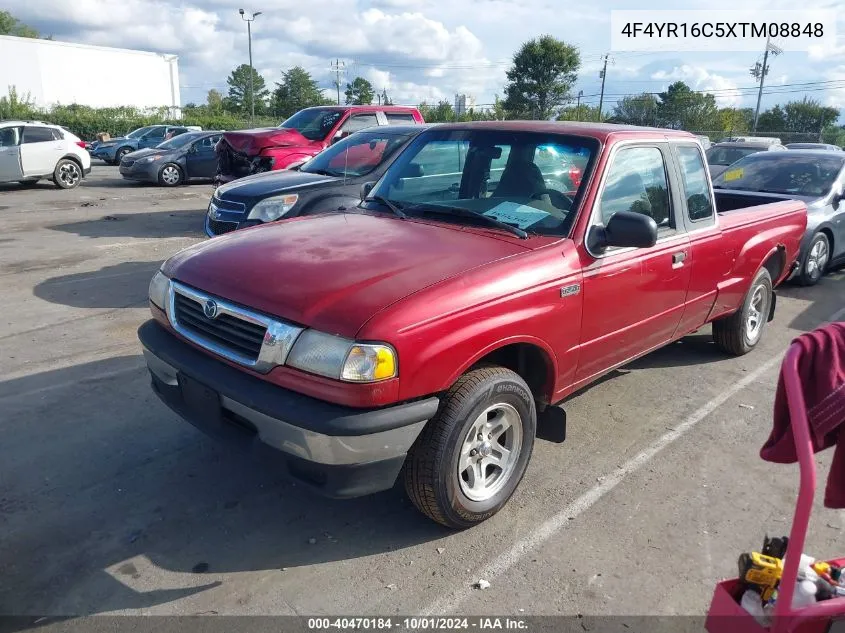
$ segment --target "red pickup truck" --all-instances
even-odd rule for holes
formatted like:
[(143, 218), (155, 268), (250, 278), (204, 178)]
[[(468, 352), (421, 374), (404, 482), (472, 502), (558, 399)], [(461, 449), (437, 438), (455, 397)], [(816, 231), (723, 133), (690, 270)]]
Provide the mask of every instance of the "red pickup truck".
[[(804, 202), (714, 196), (701, 145), (691, 133), (608, 125), (541, 122), (488, 122), (436, 126), (422, 133), (404, 149), (378, 183), (362, 185), (362, 204), (345, 212), (290, 219), (213, 238), (170, 257), (150, 282), (151, 319), (138, 330), (155, 391), (166, 404), (203, 431), (244, 447), (273, 448), (292, 476), (333, 497), (352, 497), (390, 488), (400, 476), (413, 503), (432, 519), (453, 528), (466, 528), (495, 514), (513, 494), (531, 457), (539, 415), (555, 418), (553, 405), (611, 370), (712, 322), (714, 341), (728, 354), (744, 354), (755, 348), (775, 310), (775, 287), (792, 272), (808, 217)], [(585, 165), (575, 191), (565, 166)]]
[(302, 164), (333, 143), (356, 131), (374, 126), (405, 124), (423, 124), (424, 120), (417, 108), (401, 106), (350, 106), (307, 107), (284, 121), (278, 127), (226, 132), (216, 147), (218, 162), (218, 172), (214, 182), (222, 184), (241, 177), (261, 172), (291, 168)]

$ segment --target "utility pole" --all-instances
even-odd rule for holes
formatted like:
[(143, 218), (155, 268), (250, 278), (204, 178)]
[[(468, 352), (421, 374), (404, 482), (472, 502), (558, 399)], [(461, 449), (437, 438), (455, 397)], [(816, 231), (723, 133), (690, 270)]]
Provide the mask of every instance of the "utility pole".
[(600, 123), (602, 116), (603, 99), (605, 87), (606, 74), (608, 59), (608, 54), (605, 54), (604, 59), (603, 69), (600, 71), (599, 75), (602, 80), (601, 89), (600, 100), (598, 108), (598, 119)]
[(342, 69), (345, 69), (345, 62), (342, 62), (338, 59), (336, 59), (335, 63), (332, 64), (332, 68), (336, 74), (336, 82), (335, 82), (337, 90), (337, 104), (340, 105), (340, 74)]
[(576, 121), (580, 121), (580, 101), (583, 95), (583, 90), (579, 90), (577, 97), (576, 114)]
[(770, 43), (770, 39), (767, 38), (762, 65), (758, 62), (750, 69), (751, 75), (759, 79), (759, 86), (756, 106), (753, 123), (752, 133), (756, 133), (759, 115), (762, 94), (765, 76), (769, 73), (769, 67), (767, 62), (770, 51), (774, 57), (778, 55), (783, 51), (780, 48)]
[(250, 103), (251, 109), (250, 122), (254, 117), (254, 76), (255, 72), (253, 66), (251, 42), (251, 22), (255, 20), (263, 12), (258, 12), (251, 14), (251, 18), (247, 18), (244, 9), (242, 8), (238, 10), (242, 20), (246, 21), (248, 28), (249, 58), (250, 75), (249, 79), (250, 95)]

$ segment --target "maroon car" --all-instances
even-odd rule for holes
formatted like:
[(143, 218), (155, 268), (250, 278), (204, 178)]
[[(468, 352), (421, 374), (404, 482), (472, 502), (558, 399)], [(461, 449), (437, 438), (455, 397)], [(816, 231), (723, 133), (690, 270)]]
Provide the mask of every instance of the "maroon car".
[(286, 120), (279, 127), (226, 132), (217, 147), (218, 161), (217, 185), (245, 176), (273, 170), (288, 169), (302, 164), (333, 143), (358, 130), (375, 126), (405, 124), (423, 124), (424, 120), (417, 108), (400, 106), (326, 106), (303, 109)]

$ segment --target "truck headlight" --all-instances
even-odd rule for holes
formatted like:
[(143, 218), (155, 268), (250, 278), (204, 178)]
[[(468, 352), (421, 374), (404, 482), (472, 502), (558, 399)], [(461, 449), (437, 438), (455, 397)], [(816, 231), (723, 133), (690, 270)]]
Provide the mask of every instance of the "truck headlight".
[(162, 310), (165, 310), (170, 286), (170, 280), (159, 269), (150, 281), (148, 295), (151, 302)]
[(306, 330), (298, 338), (286, 360), (287, 365), (308, 372), (348, 382), (375, 382), (397, 377), (397, 361), (396, 354), (392, 347), (386, 344), (357, 343), (351, 340), (313, 330)]
[(282, 217), (292, 209), (298, 200), (298, 194), (291, 194), (287, 195), (270, 197), (259, 202), (253, 207), (248, 216), (249, 220), (259, 220), (263, 222), (271, 222), (277, 220)]

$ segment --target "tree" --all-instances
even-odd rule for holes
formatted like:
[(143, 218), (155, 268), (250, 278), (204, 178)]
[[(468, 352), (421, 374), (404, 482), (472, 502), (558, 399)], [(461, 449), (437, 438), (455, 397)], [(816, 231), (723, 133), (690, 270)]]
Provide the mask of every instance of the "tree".
[(562, 108), (557, 118), (560, 121), (598, 121), (599, 117), (598, 106), (590, 106), (583, 103), (579, 105), (572, 105)]
[(818, 101), (805, 97), (800, 101), (788, 102), (784, 107), (787, 131), (806, 134), (817, 134), (821, 132), (825, 123), (833, 123), (839, 118), (839, 110), (832, 107), (823, 107)]
[(774, 107), (761, 113), (758, 119), (758, 123), (757, 130), (761, 132), (771, 133), (775, 133), (779, 134), (786, 131), (786, 113), (780, 105), (775, 105)]
[(15, 86), (9, 86), (7, 96), (0, 97), (0, 120), (5, 119), (28, 119), (39, 118), (36, 114), (36, 107), (30, 93), (19, 95)]
[(452, 104), (444, 100), (440, 100), (436, 106), (431, 106), (424, 101), (418, 105), (418, 109), (426, 122), (433, 123), (451, 122), (455, 120), (455, 114)]
[(371, 104), (375, 96), (374, 88), (369, 81), (359, 76), (354, 79), (351, 83), (347, 83), (345, 94), (347, 105), (367, 105)]
[(318, 84), (306, 70), (300, 66), (296, 66), (285, 72), (282, 72), (282, 81), (276, 83), (276, 88), (273, 93), (272, 102), (272, 110), (274, 115), (282, 119), (286, 119), (302, 109), (308, 107), (330, 104), (334, 102), (325, 98)]
[(209, 112), (214, 113), (220, 113), (223, 109), (223, 97), (219, 91), (215, 89), (210, 89), (207, 94), (206, 103)]
[(21, 22), (13, 16), (8, 11), (0, 11), (0, 35), (8, 35), (29, 38), (40, 38), (39, 32), (31, 27)]
[(613, 122), (644, 126), (653, 126), (657, 124), (658, 99), (653, 95), (648, 93), (641, 93), (643, 94), (632, 96), (627, 96), (618, 101), (613, 110), (612, 118)]
[(262, 114), (269, 93), (265, 86), (265, 81), (261, 75), (247, 64), (242, 64), (235, 68), (227, 79), (229, 89), (227, 98), (229, 110), (243, 114), (249, 114), (251, 110), (250, 87), (250, 74), (252, 74), (252, 79), (255, 102), (255, 114)]
[(753, 120), (753, 110), (750, 108), (721, 108), (718, 113), (719, 119), (719, 130), (725, 131), (730, 135), (744, 134), (750, 130)]
[(707, 131), (717, 129), (719, 122), (719, 116), (715, 98), (712, 94), (692, 91), (688, 85), (681, 81), (677, 81), (669, 86), (667, 90), (658, 95), (657, 118), (660, 125), (675, 129), (683, 129), (689, 131)]
[(577, 48), (569, 45), (549, 35), (545, 35), (537, 39), (530, 40), (522, 45), (513, 58), (513, 64), (506, 74), (508, 82), (505, 89), (506, 97), (504, 107), (512, 116), (545, 119), (550, 118), (558, 107), (569, 100), (569, 92), (577, 77), (577, 72), (580, 66), (580, 54)]

